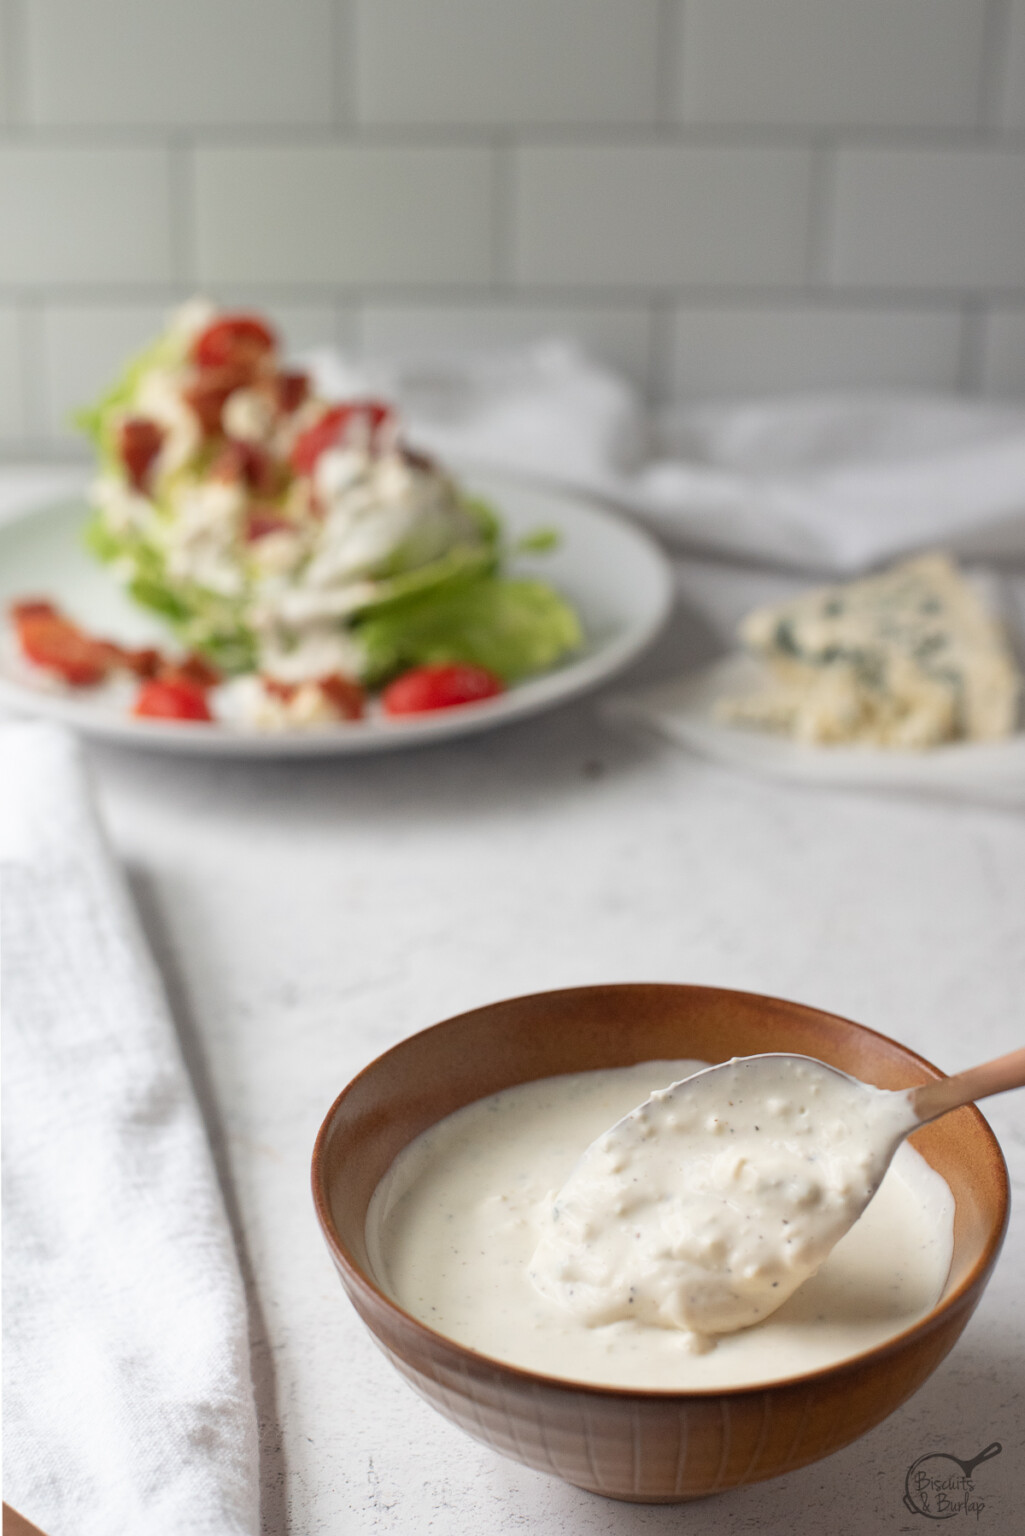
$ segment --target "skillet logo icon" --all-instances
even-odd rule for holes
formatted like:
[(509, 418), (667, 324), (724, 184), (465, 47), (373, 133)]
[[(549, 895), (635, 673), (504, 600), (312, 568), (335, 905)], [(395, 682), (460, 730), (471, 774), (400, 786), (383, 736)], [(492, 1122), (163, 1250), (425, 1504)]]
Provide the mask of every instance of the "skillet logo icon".
[(936, 1520), (947, 1519), (960, 1514), (978, 1518), (985, 1507), (984, 1499), (976, 1495), (973, 1474), (976, 1467), (1000, 1453), (1002, 1449), (1000, 1442), (993, 1442), (969, 1460), (963, 1460), (948, 1453), (929, 1453), (917, 1459), (907, 1470), (903, 1503), (911, 1512)]

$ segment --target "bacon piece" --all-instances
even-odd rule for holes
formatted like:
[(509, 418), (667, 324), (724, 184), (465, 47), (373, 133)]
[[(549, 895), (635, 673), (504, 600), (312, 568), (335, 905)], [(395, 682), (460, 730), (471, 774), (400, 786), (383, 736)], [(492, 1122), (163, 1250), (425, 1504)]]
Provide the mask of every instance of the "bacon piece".
[(112, 645), (110, 649), (116, 653), (116, 662), (139, 677), (146, 678), (154, 676), (164, 664), (160, 651), (154, 648), (130, 649)]
[(245, 537), (247, 542), (254, 543), (273, 533), (292, 529), (294, 523), (282, 516), (274, 508), (266, 509), (256, 505), (247, 511), (245, 527)]
[(113, 671), (123, 669), (142, 679), (177, 675), (205, 688), (220, 682), (220, 673), (201, 657), (192, 655), (179, 662), (168, 662), (156, 647), (132, 648), (90, 635), (46, 599), (27, 599), (12, 605), (11, 616), (23, 653), (34, 664), (56, 672), (73, 687), (95, 686)]
[(228, 439), (218, 454), (210, 470), (211, 477), (233, 483), (241, 482), (261, 496), (271, 497), (281, 489), (282, 469), (266, 449), (257, 444)]
[(152, 466), (159, 453), (166, 434), (159, 424), (147, 417), (128, 417), (119, 424), (117, 435), (117, 449), (132, 487), (143, 494), (148, 490)]
[(297, 372), (282, 372), (276, 375), (274, 385), (276, 400), (280, 410), (286, 414), (291, 414), (309, 397), (310, 383), (307, 373)]
[(191, 653), (183, 659), (163, 664), (161, 675), (172, 675), (186, 679), (204, 688), (210, 688), (220, 684), (223, 675), (209, 660), (196, 653)]
[(183, 397), (196, 416), (205, 437), (213, 437), (222, 433), (222, 413), (228, 397), (236, 389), (247, 386), (252, 380), (252, 370), (235, 364), (201, 370), (196, 377), (183, 391)]
[(34, 664), (57, 673), (73, 687), (89, 687), (100, 683), (119, 662), (120, 649), (109, 642), (92, 638), (45, 600), (33, 599), (12, 605), (11, 615), (23, 653)]
[(365, 694), (361, 686), (353, 680), (338, 672), (319, 679), (319, 686), (326, 699), (332, 704), (342, 719), (352, 720), (361, 718), (364, 712), (365, 702)]
[(291, 465), (298, 474), (310, 475), (322, 453), (343, 442), (360, 427), (365, 432), (368, 446), (373, 447), (382, 427), (393, 419), (393, 412), (387, 404), (373, 400), (360, 400), (332, 407), (316, 422), (297, 437), (291, 452)]
[[(365, 696), (363, 688), (353, 680), (339, 673), (334, 673), (315, 679), (308, 680), (317, 686), (324, 697), (342, 719), (353, 720), (361, 718), (364, 712)], [(266, 692), (286, 703), (290, 702), (305, 684), (284, 682), (264, 675), (261, 680)]]

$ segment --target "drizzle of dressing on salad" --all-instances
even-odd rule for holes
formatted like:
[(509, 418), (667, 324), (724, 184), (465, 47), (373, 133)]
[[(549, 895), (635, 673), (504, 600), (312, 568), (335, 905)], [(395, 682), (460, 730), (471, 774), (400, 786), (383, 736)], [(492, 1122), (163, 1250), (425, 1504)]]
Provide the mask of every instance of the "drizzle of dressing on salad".
[(563, 1189), (586, 1148), (654, 1091), (701, 1068), (699, 1062), (652, 1062), (629, 1068), (569, 1075), (521, 1085), (464, 1107), (422, 1134), (401, 1153), (374, 1193), (365, 1229), (371, 1264), (379, 1283), (398, 1304), (443, 1334), (487, 1355), (545, 1374), (614, 1386), (678, 1389), (712, 1388), (776, 1380), (835, 1363), (885, 1341), (928, 1312), (942, 1293), (952, 1252), (953, 1200), (947, 1185), (909, 1145), (900, 1146), (868, 1209), (819, 1267), (770, 1317), (713, 1339), (649, 1308), (647, 1318), (635, 1317), (636, 1300), (605, 1322), (540, 1291), (529, 1273), (551, 1217), (555, 1190)]

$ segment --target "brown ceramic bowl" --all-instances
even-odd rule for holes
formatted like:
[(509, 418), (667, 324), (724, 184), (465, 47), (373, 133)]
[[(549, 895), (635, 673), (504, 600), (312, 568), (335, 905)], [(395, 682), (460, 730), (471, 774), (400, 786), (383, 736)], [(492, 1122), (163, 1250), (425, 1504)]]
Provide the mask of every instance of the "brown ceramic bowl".
[(509, 1086), (552, 1075), (667, 1058), (699, 1058), (710, 1062), (772, 1050), (812, 1055), (880, 1087), (899, 1088), (943, 1076), (910, 1050), (856, 1023), (792, 1002), (716, 988), (628, 983), (543, 993), (479, 1008), (412, 1036), (371, 1063), (338, 1097), (320, 1131), (312, 1163), (316, 1210), (344, 1288), (383, 1351), (415, 1390), (467, 1433), (505, 1455), (599, 1494), (640, 1502), (676, 1502), (777, 1476), (843, 1448), (892, 1413), (920, 1386), (951, 1349), (980, 1299), (1002, 1243), (1008, 1212), (1008, 1177), (997, 1142), (977, 1109), (964, 1107), (916, 1132), (912, 1143), (949, 1184), (956, 1202), (952, 1266), (942, 1299), (925, 1318), (887, 1343), (835, 1366), (767, 1385), (685, 1392), (607, 1388), (546, 1377), (485, 1357), (429, 1329), (383, 1295), (370, 1269), (363, 1235), (372, 1192), (397, 1154), (420, 1132), (463, 1105)]

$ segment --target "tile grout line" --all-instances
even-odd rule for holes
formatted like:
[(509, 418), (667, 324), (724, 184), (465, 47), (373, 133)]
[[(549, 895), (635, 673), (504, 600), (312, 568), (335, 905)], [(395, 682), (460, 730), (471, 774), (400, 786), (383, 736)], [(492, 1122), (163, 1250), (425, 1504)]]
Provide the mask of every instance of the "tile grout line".
[[(514, 286), (507, 297), (540, 307), (643, 308), (662, 296), (674, 303), (735, 308), (768, 307), (784, 311), (807, 305), (856, 313), (866, 310), (923, 313), (948, 313), (972, 299), (985, 304), (1019, 307), (1025, 302), (1025, 283), (987, 284), (974, 289), (962, 284), (906, 287), (881, 284), (833, 286), (821, 280), (786, 284), (682, 282), (678, 285), (662, 283), (554, 283), (537, 281)], [(377, 284), (363, 280), (340, 284), (330, 281), (292, 282), (239, 278), (221, 286), (256, 290), (270, 302), (300, 305), (370, 303), (477, 307), (497, 295), (491, 282), (479, 281), (456, 286), (428, 281)], [(162, 281), (144, 280), (121, 284), (64, 281), (48, 283), (39, 293), (51, 303), (85, 306), (173, 302), (182, 295), (182, 281), (172, 278)], [(0, 302), (14, 304), (31, 291), (23, 282), (0, 282)]]
[[(755, 122), (723, 123), (673, 120), (669, 122), (612, 123), (605, 121), (568, 124), (539, 122), (516, 125), (517, 142), (526, 148), (553, 149), (578, 147), (655, 149), (676, 146), (684, 149), (803, 150), (826, 130), (848, 148), (872, 150), (957, 152), (961, 150), (999, 151), (1025, 150), (1025, 127), (986, 124), (965, 127), (840, 124), (823, 127)], [(487, 148), (504, 125), (491, 122), (382, 124), (346, 119), (337, 123), (287, 123), (261, 121), (201, 124), (204, 147), (249, 149), (255, 154), (269, 148)], [(51, 148), (159, 148), (171, 136), (194, 131), (180, 123), (17, 122), (2, 129), (0, 136), (14, 143), (28, 142)]]
[[(351, 318), (351, 346), (356, 356), (361, 359), (366, 353), (366, 303), (363, 293), (356, 294), (348, 308)], [(341, 351), (347, 350), (342, 344), (341, 321), (343, 304), (340, 299), (335, 305), (335, 329), (336, 341)]]
[(957, 390), (961, 393), (973, 395), (981, 394), (984, 369), (985, 336), (984, 332), (985, 306), (980, 300), (969, 298), (962, 304), (961, 323), (960, 352), (957, 379)]
[(648, 389), (649, 402), (656, 404), (672, 399), (675, 394), (675, 343), (676, 335), (675, 302), (671, 296), (663, 294), (654, 297), (649, 308), (648, 324), (649, 346)]

